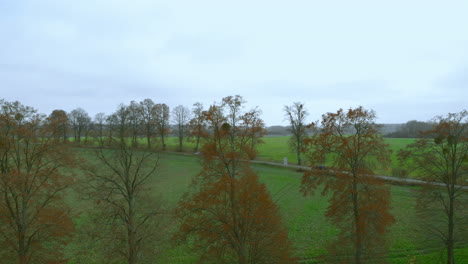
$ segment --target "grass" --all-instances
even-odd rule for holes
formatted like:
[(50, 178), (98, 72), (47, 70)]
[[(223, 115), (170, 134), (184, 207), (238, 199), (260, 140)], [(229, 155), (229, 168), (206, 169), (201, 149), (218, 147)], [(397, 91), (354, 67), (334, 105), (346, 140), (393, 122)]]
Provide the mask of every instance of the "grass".
[[(297, 164), (297, 154), (289, 148), (289, 136), (275, 136), (273, 137), (266, 137), (262, 138), (263, 143), (258, 145), (258, 153), (256, 159), (266, 161), (282, 163), (284, 158), (287, 158), (289, 164)], [(413, 143), (416, 139), (400, 138), (385, 138), (384, 140), (392, 151), (392, 165), (387, 170), (377, 169), (375, 173), (390, 176), (392, 173), (391, 168), (395, 167), (399, 167), (397, 157), (398, 150), (405, 147), (409, 144)], [(165, 138), (166, 147), (166, 151), (177, 152), (179, 143), (177, 137), (172, 136)], [(184, 140), (182, 152), (192, 153), (194, 152), (195, 144), (192, 140)], [(152, 138), (152, 146), (160, 146), (160, 138)], [(140, 145), (146, 146), (146, 138), (139, 138), (138, 141)], [(303, 154), (303, 160), (305, 161), (304, 156)]]
[(279, 162), (283, 162), (284, 157), (287, 157), (290, 164), (297, 164), (297, 155), (290, 149), (289, 145), (289, 141), (290, 137), (284, 136), (280, 136), (278, 137), (266, 137), (262, 138), (263, 144), (258, 144), (258, 159), (268, 161)]
[[(263, 160), (279, 162), (283, 162), (283, 158), (287, 156), (289, 163), (293, 164), (297, 164), (297, 157), (295, 153), (289, 147), (288, 143), (290, 137), (284, 136), (277, 137), (267, 137), (261, 138), (265, 143), (258, 146), (258, 158)], [(397, 157), (396, 155), (399, 149), (406, 147), (409, 144), (413, 143), (416, 139), (406, 138), (385, 138), (384, 140), (386, 144), (388, 144), (390, 149), (392, 150), (392, 160), (395, 165), (397, 162)]]
[[(319, 263), (317, 257), (326, 253), (326, 245), (337, 235), (337, 229), (327, 221), (324, 214), (328, 205), (327, 198), (318, 194), (312, 197), (304, 197), (299, 191), (300, 182), (302, 174), (293, 170), (265, 165), (253, 165), (254, 169), (259, 173), (260, 179), (267, 187), (275, 202), (279, 205), (285, 224), (289, 231), (290, 238), (294, 243), (296, 255), (305, 263)], [(439, 252), (434, 250), (425, 251), (424, 242), (417, 226), (418, 220), (414, 213), (415, 193), (416, 187), (392, 186), (392, 210), (397, 222), (391, 229), (388, 240), (390, 250), (389, 259), (391, 263), (406, 263), (415, 256), (417, 263), (439, 263)], [(198, 158), (194, 156), (181, 155), (166, 153), (160, 156), (160, 168), (157, 174), (148, 184), (154, 194), (153, 198), (164, 201), (168, 207), (173, 208), (181, 196), (188, 188), (192, 179), (201, 169)], [(190, 251), (186, 245), (174, 246), (170, 245), (159, 257), (159, 263), (187, 264), (197, 262), (196, 253)], [(82, 238), (68, 246), (67, 250), (72, 263), (79, 263), (73, 261), (76, 251), (72, 247), (81, 247), (90, 242)], [(468, 258), (468, 249), (464, 248), (457, 251), (459, 260)], [(80, 150), (82, 155), (86, 159), (91, 159), (89, 150)], [(82, 202), (71, 200), (72, 205), (76, 206)], [(274, 140), (270, 145), (272, 150), (276, 144)], [(75, 221), (86, 221), (86, 218), (80, 218)], [(90, 254), (99, 254), (99, 252), (90, 252)]]
[[(258, 146), (258, 154), (257, 159), (262, 160), (276, 162), (282, 162), (285, 157), (287, 158), (289, 164), (297, 164), (297, 157), (296, 153), (292, 151), (289, 147), (288, 143), (290, 137), (284, 136), (278, 137), (265, 137), (261, 140), (265, 143)], [(392, 165), (388, 168), (385, 169), (381, 168), (376, 169), (376, 173), (381, 175), (392, 176), (392, 168), (398, 168), (399, 166), (397, 156), (398, 150), (404, 148), (409, 144), (413, 143), (416, 139), (400, 138), (384, 138), (385, 143), (389, 145), (389, 147), (392, 151), (391, 157), (392, 161)], [(305, 161), (305, 156), (303, 153), (303, 161)]]

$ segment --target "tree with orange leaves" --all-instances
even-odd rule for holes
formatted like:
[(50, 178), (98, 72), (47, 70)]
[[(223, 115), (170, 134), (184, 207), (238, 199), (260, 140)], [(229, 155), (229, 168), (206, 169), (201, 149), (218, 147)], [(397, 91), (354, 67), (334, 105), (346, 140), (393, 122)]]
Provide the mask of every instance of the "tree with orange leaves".
[(57, 138), (62, 137), (64, 142), (68, 141), (67, 140), (67, 132), (68, 118), (67, 113), (63, 110), (53, 110), (51, 114), (50, 114), (48, 118), (49, 124), (50, 124), (53, 131), (53, 135), (57, 137)]
[(441, 242), (440, 246), (446, 249), (446, 264), (452, 264), (456, 262), (455, 245), (466, 243), (468, 234), (466, 228), (468, 224), (468, 194), (466, 190), (468, 177), (468, 110), (457, 113), (451, 113), (446, 116), (439, 116), (434, 119), (433, 126), (430, 130), (420, 133), (421, 138), (398, 153), (400, 162), (413, 173), (421, 176), (428, 183), (422, 188), (418, 198), (417, 211), (426, 234), (434, 236)]
[[(390, 162), (390, 152), (378, 132), (378, 127), (375, 123), (375, 112), (359, 107), (355, 109), (350, 109), (346, 112), (341, 109), (336, 113), (323, 114), (321, 123), (315, 122), (310, 125), (314, 135), (304, 141), (311, 170), (306, 172), (303, 177), (301, 190), (305, 195), (312, 194), (317, 189), (323, 187), (322, 194), (332, 193), (326, 216), (341, 230), (337, 240), (329, 248), (330, 256), (326, 258), (329, 262), (344, 263), (383, 263), (382, 257), (385, 252), (384, 238), (389, 226), (395, 222), (394, 218), (390, 213), (390, 191), (383, 181), (373, 176), (373, 169), (376, 164), (385, 165)], [(324, 166), (326, 162), (328, 166)]]
[(249, 157), (251, 160), (255, 159), (257, 155), (256, 145), (264, 142), (260, 139), (266, 134), (266, 129), (264, 129), (265, 125), (263, 120), (259, 116), (263, 113), (259, 108), (254, 108), (249, 112), (245, 114), (242, 118), (244, 123), (248, 125), (248, 132), (247, 136), (250, 140), (250, 152)]
[(71, 237), (74, 230), (74, 226), (70, 216), (70, 209), (63, 201), (64, 190), (68, 188), (72, 182), (72, 176), (61, 173), (60, 168), (71, 164), (72, 160), (60, 137), (56, 137), (57, 125), (53, 119), (46, 119), (43, 115), (37, 114), (35, 110), (16, 102), (0, 101), (0, 259), (6, 263), (64, 263), (62, 250)]
[(175, 238), (193, 242), (194, 247), (202, 252), (200, 262), (207, 263), (238, 263), (242, 264), (265, 263), (295, 263), (295, 259), (291, 257), (291, 245), (289, 241), (287, 232), (282, 223), (278, 207), (272, 200), (264, 184), (259, 183), (257, 174), (250, 168), (249, 157), (253, 151), (251, 147), (251, 129), (264, 129), (259, 127), (253, 127), (258, 123), (249, 118), (250, 112), (242, 114), (243, 99), (239, 96), (230, 96), (223, 99), (222, 105), (212, 105), (205, 114), (204, 120), (209, 124), (210, 132), (205, 134), (204, 144), (201, 150), (203, 161), (203, 169), (194, 180), (191, 187), (192, 191), (185, 194), (179, 203), (176, 214), (181, 220), (180, 228)]

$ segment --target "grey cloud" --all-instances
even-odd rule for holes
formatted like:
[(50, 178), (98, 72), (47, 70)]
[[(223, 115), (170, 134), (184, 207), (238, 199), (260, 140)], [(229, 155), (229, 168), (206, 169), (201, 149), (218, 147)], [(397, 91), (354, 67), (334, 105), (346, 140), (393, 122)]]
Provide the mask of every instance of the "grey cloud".
[[(395, 120), (418, 119), (426, 112), (429, 117), (466, 105), (468, 78), (467, 67), (451, 74), (437, 83), (433, 83), (434, 76), (440, 76), (447, 67), (453, 67), (460, 59), (459, 51), (465, 51), (468, 42), (463, 30), (466, 23), (465, 8), (459, 5), (456, 10), (448, 5), (437, 6), (424, 2), (410, 4), (398, 0), (387, 7), (358, 2), (350, 4), (344, 9), (336, 9), (333, 3), (322, 2), (307, 6), (310, 1), (296, 1), (292, 4), (244, 1), (228, 4), (221, 1), (206, 2), (134, 0), (94, 0), (72, 1), (48, 0), (26, 0), (0, 1), (0, 33), (3, 37), (0, 43), (0, 81), (3, 96), (36, 106), (45, 112), (52, 108), (82, 107), (90, 111), (112, 112), (118, 103), (149, 98), (175, 106), (179, 104), (189, 105), (196, 101), (202, 101), (207, 105), (228, 95), (241, 94), (249, 102), (262, 108), (267, 122), (273, 124), (282, 123), (282, 106), (297, 101), (304, 101), (318, 114), (360, 104), (375, 109), (383, 119)], [(422, 3), (427, 10), (423, 13), (419, 12)], [(440, 20), (433, 20), (435, 14), (440, 15)], [(442, 15), (442, 10), (451, 16)], [(420, 113), (413, 118), (411, 113)]]

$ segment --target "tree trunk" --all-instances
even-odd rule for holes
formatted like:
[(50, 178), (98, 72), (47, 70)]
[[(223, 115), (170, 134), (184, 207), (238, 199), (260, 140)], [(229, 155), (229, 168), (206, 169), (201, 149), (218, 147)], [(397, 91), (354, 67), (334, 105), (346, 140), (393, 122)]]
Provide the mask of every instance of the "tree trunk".
[[(17, 220), (17, 225), (18, 229), (17, 233), (18, 241), (18, 256), (19, 264), (27, 264), (28, 262), (27, 252), (26, 241), (26, 227), (25, 225), (27, 213), (27, 205), (24, 199), (21, 204), (20, 211), (18, 211)], [(17, 209), (18, 210), (18, 206)]]
[(66, 127), (64, 124), (63, 131), (63, 142), (66, 142), (67, 140), (67, 138), (66, 135), (67, 137), (66, 132)]
[(183, 140), (183, 135), (184, 137), (183, 130), (183, 126), (179, 126), (178, 130), (180, 131), (178, 131), (179, 137), (179, 151), (182, 152)]
[(297, 153), (298, 165), (302, 165), (302, 162), (300, 152), (300, 148), (298, 144), (297, 149)]
[(26, 255), (21, 255), (21, 253), (19, 253), (19, 264), (26, 264), (28, 263), (28, 259)]
[(196, 138), (196, 143), (195, 150), (193, 151), (197, 152), (199, 147), (200, 136), (198, 134)]
[(361, 232), (359, 224), (360, 217), (359, 212), (358, 198), (357, 187), (356, 177), (357, 176), (353, 175), (353, 192), (352, 196), (353, 202), (353, 209), (356, 238), (355, 239), (355, 264), (361, 264), (362, 245), (361, 236)]
[(147, 148), (149, 149), (151, 148), (150, 133), (150, 128), (151, 127), (147, 126)]
[[(25, 238), (23, 234), (19, 234), (18, 247), (19, 245), (18, 252), (18, 258), (19, 264), (27, 264), (28, 262), (27, 254), (25, 246)], [(22, 233), (22, 231), (18, 231), (21, 233)]]
[(179, 151), (182, 152), (183, 140), (183, 136), (179, 136)]
[(108, 144), (110, 145), (112, 141), (113, 133), (112, 134), (112, 130), (110, 127), (109, 131), (108, 140)]
[(103, 129), (101, 125), (99, 128), (99, 144), (102, 145), (103, 143)]
[[(449, 202), (448, 223), (448, 227), (447, 248), (447, 264), (453, 264), (455, 263), (454, 254), (454, 197), (453, 190), (449, 195)], [(455, 186), (451, 186), (452, 188)]]
[(135, 208), (134, 209), (135, 205), (134, 197), (130, 194), (129, 201), (129, 210), (127, 226), (128, 238), (128, 264), (136, 264), (137, 262), (137, 242), (135, 226), (134, 220)]
[(81, 141), (81, 128), (79, 128), (78, 131), (78, 135), (77, 142), (80, 143)]
[[(230, 192), (229, 197), (230, 195), (231, 209), (231, 214), (232, 220), (234, 227), (235, 236), (238, 244), (237, 248), (238, 262), (240, 264), (247, 264), (247, 254), (245, 246), (242, 227), (239, 223), (238, 215), (239, 211), (236, 196), (236, 182), (234, 176), (231, 176), (230, 181)], [(232, 171), (234, 171), (235, 163), (232, 168)]]
[[(301, 153), (301, 149), (302, 143), (301, 138), (299, 134), (296, 134), (296, 150), (298, 162), (298, 165), (302, 165)], [(298, 131), (297, 133), (299, 133)]]
[(246, 250), (244, 246), (242, 245), (240, 245), (239, 254), (239, 264), (246, 264), (248, 263)]

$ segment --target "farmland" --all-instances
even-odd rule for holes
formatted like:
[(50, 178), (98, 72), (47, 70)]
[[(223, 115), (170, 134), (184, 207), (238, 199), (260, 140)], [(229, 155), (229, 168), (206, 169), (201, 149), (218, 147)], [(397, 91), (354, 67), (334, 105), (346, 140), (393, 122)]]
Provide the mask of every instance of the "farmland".
[[(328, 204), (327, 197), (323, 197), (318, 194), (312, 197), (304, 197), (299, 191), (300, 182), (302, 174), (291, 169), (274, 167), (266, 165), (254, 165), (254, 169), (259, 173), (262, 182), (266, 184), (267, 188), (274, 200), (280, 207), (282, 215), (295, 249), (295, 255), (304, 263), (320, 263), (318, 257), (326, 252), (326, 244), (332, 240), (338, 231), (326, 219), (324, 214)], [(414, 212), (415, 198), (417, 187), (392, 186), (392, 211), (397, 221), (388, 236), (389, 250), (389, 259), (391, 263), (407, 263), (412, 259), (416, 259), (420, 263), (439, 263), (439, 251), (432, 245), (426, 244)], [(196, 156), (165, 153), (160, 156), (160, 166), (157, 173), (149, 183), (155, 202), (164, 202), (168, 209), (173, 208), (183, 193), (187, 190), (192, 178), (202, 169)], [(155, 261), (162, 263), (169, 263), (182, 264), (195, 262), (197, 254), (189, 250), (186, 245), (177, 245), (165, 241), (165, 250)], [(88, 251), (83, 255), (83, 251), (90, 242), (85, 236), (79, 236), (68, 246), (67, 251), (72, 263), (88, 263), (92, 260), (99, 264), (100, 257), (98, 252)], [(86, 201), (79, 200), (77, 195), (71, 195), (69, 201), (75, 208), (79, 204), (80, 208), (93, 207)], [(85, 213), (74, 220), (78, 223), (77, 234), (81, 234), (80, 227), (88, 221)], [(85, 159), (91, 159), (90, 151), (85, 149), (79, 149), (80, 155)], [(459, 258), (468, 257), (468, 248), (456, 250)], [(175, 227), (171, 226), (168, 230), (168, 238)]]
[[(290, 137), (286, 136), (275, 136), (271, 137), (264, 137), (261, 139), (263, 143), (258, 145), (258, 149), (257, 160), (282, 163), (285, 156), (288, 160), (288, 164), (297, 164), (297, 158), (295, 153), (289, 148), (289, 141)], [(392, 176), (392, 169), (399, 166), (397, 157), (397, 153), (399, 149), (403, 148), (409, 144), (413, 143), (415, 139), (407, 138), (385, 138), (384, 140), (392, 151), (392, 165), (385, 170), (381, 168), (376, 169), (376, 173), (383, 175)], [(176, 151), (178, 142), (176, 137), (169, 137), (167, 141), (167, 146), (169, 151)], [(189, 141), (184, 143), (184, 152), (193, 153), (194, 143)]]
[(0, 264), (393, 264), (468, 264), (468, 137), (466, 29), (468, 1), (453, 3), (354, 1), (85, 1), (0, 1), (0, 29), (5, 37), (0, 51), (2, 84), (0, 103)]
[[(204, 115), (204, 131), (196, 130), (190, 134), (201, 138), (200, 149), (194, 147), (194, 139), (186, 137), (184, 148), (176, 142), (181, 138), (171, 137), (163, 119), (168, 117), (168, 105), (154, 105), (155, 111), (161, 114), (160, 123), (156, 128), (159, 133), (151, 133), (151, 124), (128, 115), (141, 113), (133, 102), (130, 106), (120, 105), (118, 111), (104, 121), (87, 127), (83, 134), (78, 121), (87, 119), (84, 109), (73, 110), (73, 139), (67, 136), (67, 114), (62, 110), (54, 111), (50, 117), (35, 114), (35, 110), (13, 102), (4, 102), (3, 127), (0, 187), (2, 194), (0, 235), (5, 246), (0, 252), (11, 264), (18, 256), (19, 263), (203, 263), (295, 263), (352, 262), (383, 263), (437, 263), (444, 258), (460, 260), (466, 258), (468, 249), (465, 237), (467, 194), (458, 173), (447, 172), (447, 154), (458, 145), (453, 136), (435, 135), (433, 141), (415, 141), (411, 139), (387, 139), (383, 142), (377, 131), (364, 123), (356, 124), (356, 134), (350, 134), (333, 124), (328, 124), (314, 137), (304, 141), (310, 149), (303, 153), (303, 165), (332, 165), (332, 169), (309, 170), (301, 166), (281, 166), (283, 159), (288, 157), (290, 165), (298, 163), (289, 146), (289, 137), (262, 137), (262, 123), (255, 110), (237, 117), (237, 109), (242, 102), (242, 97), (225, 97), (222, 105), (212, 107)], [(445, 171), (413, 171), (421, 176), (453, 176), (448, 184), (446, 178), (433, 178), (449, 190), (446, 194), (436, 185), (399, 186), (409, 181), (395, 181), (392, 185), (378, 177), (368, 177), (373, 172), (381, 175), (404, 176), (403, 168), (445, 169)], [(349, 111), (349, 116), (372, 119), (372, 113), (360, 107)], [(459, 154), (454, 149), (453, 155), (463, 167), (460, 171), (462, 178), (466, 172), (465, 159), (468, 148)], [(396, 152), (406, 146), (420, 150), (402, 152), (406, 167), (400, 167)], [(448, 239), (438, 239), (435, 232), (447, 228), (448, 221)], [(33, 262), (25, 261), (35, 252)], [(438, 207), (433, 197), (443, 203)], [(434, 158), (434, 154), (442, 154), (441, 159)], [(448, 211), (446, 199), (452, 202)], [(334, 117), (346, 118), (339, 112)], [(296, 148), (303, 149), (299, 140)], [(147, 127), (146, 135), (140, 131)], [(443, 162), (434, 167), (433, 162)]]

